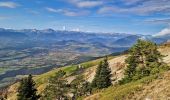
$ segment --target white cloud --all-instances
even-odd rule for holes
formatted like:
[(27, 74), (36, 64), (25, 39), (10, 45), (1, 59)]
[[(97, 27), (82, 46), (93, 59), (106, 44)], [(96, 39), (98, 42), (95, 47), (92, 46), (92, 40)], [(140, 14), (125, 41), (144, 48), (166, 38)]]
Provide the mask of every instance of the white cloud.
[(15, 8), (19, 6), (20, 5), (14, 2), (0, 2), (0, 7), (13, 8)]
[(64, 13), (64, 15), (69, 16), (81, 16), (86, 15), (90, 12), (86, 11), (81, 11), (77, 12), (66, 10), (65, 10), (61, 13)]
[[(119, 13), (126, 14), (124, 13), (130, 14), (145, 15), (154, 14), (152, 13), (166, 14), (170, 14), (169, 11), (170, 13), (170, 0), (146, 0), (148, 1), (144, 0), (130, 0), (131, 2), (128, 3), (132, 4), (133, 4), (137, 2), (141, 2), (140, 3), (139, 5), (136, 5), (132, 7), (119, 7), (115, 5), (113, 6), (109, 6), (101, 7), (98, 12), (99, 13)], [(126, 4), (129, 2), (127, 2), (128, 0), (124, 0), (124, 4)]]
[(133, 5), (137, 3), (147, 1), (145, 0), (122, 0), (122, 3), (123, 1), (125, 5)]
[(160, 36), (169, 34), (170, 36), (170, 27), (168, 28), (166, 28), (162, 30), (158, 33), (154, 36)]
[(90, 1), (84, 0), (71, 0), (68, 2), (80, 8), (91, 8), (99, 6), (105, 3), (101, 0), (88, 0)]
[(155, 23), (158, 24), (156, 23), (161, 24), (170, 24), (170, 18), (154, 18), (156, 19), (151, 19), (145, 20), (145, 22), (150, 23)]
[(46, 7), (46, 10), (50, 12), (56, 13), (60, 13), (67, 16), (81, 16), (86, 15), (90, 12), (88, 11), (73, 11), (65, 9), (53, 9), (55, 8)]
[(103, 7), (98, 10), (98, 13), (102, 14), (107, 13), (120, 12), (120, 9), (116, 8), (117, 7), (105, 6), (107, 7)]
[(60, 10), (48, 7), (45, 8), (45, 9), (50, 12), (55, 12), (56, 13), (60, 12)]
[(78, 7), (83, 8), (90, 8), (98, 6), (103, 4), (103, 2), (101, 1), (85, 1), (81, 2), (78, 2), (77, 5)]
[[(113, 13), (121, 14), (125, 14), (129, 15), (131, 14), (138, 15), (142, 15), (142, 16), (155, 14), (170, 15), (170, 0), (65, 0), (65, 1), (70, 3), (70, 4), (74, 5), (79, 8), (83, 8), (87, 10), (89, 10), (89, 8), (98, 7), (100, 8), (97, 11), (97, 13), (102, 14), (115, 14)], [(121, 7), (120, 5), (117, 5), (117, 3), (121, 3)]]

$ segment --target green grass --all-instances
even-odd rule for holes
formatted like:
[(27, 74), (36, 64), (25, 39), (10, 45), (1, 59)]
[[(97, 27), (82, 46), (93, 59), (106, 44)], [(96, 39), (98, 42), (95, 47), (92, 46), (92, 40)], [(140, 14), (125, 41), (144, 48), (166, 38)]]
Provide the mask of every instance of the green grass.
[[(46, 84), (47, 83), (49, 78), (52, 76), (54, 76), (57, 71), (61, 69), (61, 70), (65, 71), (67, 76), (72, 75), (72, 73), (74, 73), (76, 71), (77, 65), (69, 65), (71, 66), (67, 66), (59, 68), (54, 69), (46, 73), (39, 75), (38, 74), (35, 78), (34, 76), (34, 79), (36, 83), (38, 88), (39, 86), (44, 87), (42, 86), (40, 86)], [(93, 66), (98, 65), (99, 62), (102, 61), (103, 58), (99, 58), (99, 59), (94, 60), (82, 63), (79, 65), (84, 66), (82, 67), (86, 69)], [(114, 56), (109, 56), (108, 59), (112, 59), (113, 57)]]
[[(39, 93), (41, 94), (45, 88), (47, 83), (48, 83), (49, 78), (52, 76), (54, 76), (57, 71), (61, 69), (62, 70), (66, 72), (66, 76), (72, 75), (72, 73), (74, 73), (76, 71), (77, 65), (69, 65), (71, 66), (67, 66), (59, 68), (54, 69), (46, 73), (39, 75), (34, 76), (34, 80), (35, 80), (38, 91), (38, 93)], [(81, 62), (81, 67), (82, 65), (85, 69), (91, 67), (92, 67), (98, 64), (102, 59), (101, 57), (100, 59), (98, 59), (82, 63)], [(10, 94), (12, 98), (16, 98), (16, 92)], [(111, 59), (115, 56), (109, 56), (108, 59)], [(16, 84), (12, 86), (16, 87), (18, 86), (18, 83), (17, 82)]]
[[(149, 76), (144, 78), (137, 81), (132, 82), (122, 85), (113, 86), (106, 89), (104, 89), (97, 93), (100, 98), (96, 99), (99, 100), (97, 99), (102, 100), (123, 100), (127, 99), (125, 97), (133, 95), (133, 93), (137, 92), (135, 91), (140, 91), (144, 85), (145, 85), (151, 82), (156, 79), (157, 79), (157, 75), (151, 75), (153, 76)], [(96, 97), (91, 97), (94, 98)]]
[[(81, 64), (84, 68), (88, 68), (96, 65), (100, 63), (99, 62), (103, 60), (103, 58), (102, 58), (95, 60), (86, 62)], [(114, 58), (116, 56), (109, 56), (108, 59), (109, 60)]]

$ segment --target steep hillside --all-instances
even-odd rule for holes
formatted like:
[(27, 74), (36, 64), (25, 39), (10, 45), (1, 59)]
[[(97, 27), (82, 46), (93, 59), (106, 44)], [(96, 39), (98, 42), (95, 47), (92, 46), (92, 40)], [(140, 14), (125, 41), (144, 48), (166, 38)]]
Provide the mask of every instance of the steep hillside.
[[(166, 99), (170, 98), (170, 71), (166, 71), (168, 72), (163, 72), (159, 74), (146, 77), (137, 81), (128, 83), (123, 85), (110, 87), (106, 89), (102, 90), (100, 91), (102, 92), (98, 92), (91, 96), (85, 98), (85, 100), (123, 100), (121, 99), (126, 100), (168, 100)], [(167, 43), (159, 47), (159, 51), (165, 56), (163, 60), (169, 65), (170, 65), (170, 47), (169, 43)]]
[[(108, 99), (109, 100), (114, 100), (111, 98), (116, 98), (120, 99), (121, 98), (125, 98), (130, 100), (135, 99), (133, 100), (144, 98), (157, 98), (158, 96), (163, 97), (165, 97), (169, 95), (167, 91), (167, 94), (162, 92), (163, 91), (167, 88), (166, 90), (168, 91), (169, 85), (168, 86), (169, 79), (168, 77), (170, 72), (165, 72), (158, 76), (159, 75), (150, 76), (140, 80), (123, 85), (114, 87), (111, 87), (95, 94), (89, 97), (85, 98), (87, 100), (104, 100)], [(83, 67), (83, 70), (79, 71), (76, 70), (77, 66), (69, 66), (61, 68), (55, 69), (51, 71), (44, 74), (35, 76), (34, 79), (35, 80), (37, 84), (38, 91), (40, 94), (43, 90), (50, 76), (52, 76), (60, 69), (64, 70), (67, 74), (66, 73), (66, 78), (70, 83), (77, 75), (81, 74), (85, 75), (86, 80), (90, 82), (91, 82), (94, 77), (97, 65), (102, 59), (98, 59), (96, 60), (80, 64), (79, 66)], [(113, 84), (114, 84), (123, 77), (123, 73), (125, 66), (125, 60), (128, 55), (121, 55), (112, 57), (114, 56), (109, 57), (109, 64), (111, 68), (112, 72), (112, 74)], [(159, 51), (165, 56), (163, 60), (170, 65), (170, 46), (166, 44), (159, 47)], [(9, 89), (9, 100), (15, 100), (16, 96), (16, 92), (17, 88), (16, 88), (18, 84), (13, 84)], [(166, 85), (166, 87), (162, 87), (164, 86), (162, 85)], [(157, 94), (156, 97), (153, 95)], [(131, 98), (132, 96), (133, 94), (133, 98)], [(135, 91), (135, 95), (134, 93)]]
[[(44, 90), (45, 86), (46, 85), (49, 78), (50, 77), (54, 75), (55, 75), (56, 72), (60, 69), (64, 70), (67, 73), (66, 78), (68, 82), (71, 82), (76, 76), (81, 74), (85, 75), (86, 80), (90, 82), (91, 82), (94, 77), (97, 65), (102, 59), (103, 58), (99, 59), (83, 63), (78, 66), (80, 66), (84, 67), (84, 70), (81, 72), (76, 71), (77, 66), (68, 66), (61, 68), (55, 69), (51, 71), (44, 74), (35, 76), (34, 79), (37, 85), (38, 91), (40, 93)], [(112, 70), (113, 78), (112, 76), (113, 80), (117, 80), (112, 83), (115, 83), (116, 82), (123, 77), (123, 69), (125, 64), (124, 61), (127, 55), (121, 55), (117, 56), (110, 56), (109, 59), (109, 64)], [(16, 100), (16, 94), (17, 90), (16, 92), (18, 85), (18, 83), (13, 85), (9, 88), (8, 92), (9, 96), (9, 100)]]
[(165, 100), (169, 98), (170, 98), (170, 71), (166, 72), (161, 75), (159, 75), (159, 77), (154, 80), (154, 81), (144, 85), (142, 88), (142, 91), (140, 90), (136, 92), (135, 93), (131, 99), (137, 100), (142, 99), (148, 99), (161, 100)]
[(170, 97), (170, 71), (162, 73), (160, 73), (162, 74), (150, 76), (137, 81), (128, 83), (124, 85), (110, 87), (101, 91), (101, 92), (96, 93), (93, 95), (85, 98), (84, 100), (168, 100), (166, 99)]
[[(36, 75), (34, 78), (35, 81), (37, 85), (38, 92), (41, 93), (44, 89), (47, 83), (49, 78), (54, 75), (55, 75), (56, 72), (61, 69), (66, 72), (66, 80), (67, 78), (68, 82), (70, 82), (74, 79), (76, 75), (78, 75), (82, 73), (82, 74), (89, 73), (91, 68), (95, 68), (95, 66), (103, 59), (101, 58), (99, 59), (83, 63), (79, 65), (78, 66), (82, 66), (83, 68), (83, 70), (82, 71), (78, 71), (76, 70), (77, 68), (77, 65), (73, 65), (60, 68), (53, 69), (53, 70), (46, 73), (40, 75)], [(8, 92), (8, 99), (11, 100), (16, 100), (16, 95), (18, 84), (19, 83), (15, 83), (15, 84), (9, 87)], [(110, 55), (109, 59), (113, 59), (115, 57), (111, 56)], [(92, 76), (91, 73), (90, 75)], [(89, 80), (90, 82), (90, 79)]]
[[(127, 55), (119, 55), (121, 56), (114, 57), (114, 58), (109, 60), (108, 63), (109, 61), (109, 66), (111, 67), (112, 73), (112, 77), (113, 79), (118, 81), (118, 80), (122, 78), (123, 74), (123, 69), (125, 65), (125, 62), (124, 61)], [(93, 80), (96, 70), (97, 65), (95, 66), (93, 66), (87, 69), (84, 73), (84, 75), (85, 75), (87, 80), (90, 82)], [(116, 81), (112, 82), (115, 83), (115, 82)]]

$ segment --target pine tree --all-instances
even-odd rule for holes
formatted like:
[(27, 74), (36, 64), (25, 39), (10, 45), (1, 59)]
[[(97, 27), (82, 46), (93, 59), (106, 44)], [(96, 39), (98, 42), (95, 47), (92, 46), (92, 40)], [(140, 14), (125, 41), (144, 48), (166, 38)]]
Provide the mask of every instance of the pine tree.
[[(147, 76), (151, 74), (159, 73), (160, 70), (164, 68), (162, 67), (166, 67), (166, 66), (162, 61), (162, 57), (163, 57), (159, 51), (157, 49), (157, 45), (154, 43), (150, 41), (142, 40), (138, 40), (136, 44), (130, 48), (129, 53), (129, 57), (126, 59), (127, 67), (125, 70), (125, 76), (122, 81), (119, 82), (122, 83), (126, 83), (132, 80), (137, 80), (142, 78), (143, 77)], [(165, 65), (163, 66), (161, 65)]]
[(61, 70), (57, 72), (56, 75), (50, 78), (48, 84), (45, 89), (43, 95), (44, 93), (43, 99), (46, 100), (61, 100), (66, 99), (68, 98), (67, 93), (68, 93), (67, 82), (64, 78), (64, 75), (67, 74), (63, 71)]
[(79, 97), (84, 95), (91, 94), (91, 87), (89, 83), (85, 80), (83, 75), (79, 75), (71, 82), (71, 86), (73, 90), (72, 92), (74, 96), (74, 100), (75, 99)]
[(111, 79), (111, 69), (109, 67), (108, 60), (107, 62), (107, 57), (106, 57), (103, 62), (103, 66), (101, 68), (100, 75), (100, 79), (97, 86), (99, 89), (104, 88), (106, 88), (110, 86), (111, 84), (112, 86)]
[(123, 80), (127, 82), (128, 82), (132, 80), (132, 78), (135, 74), (136, 72), (137, 62), (134, 56), (131, 56), (127, 58), (125, 62), (128, 63), (127, 68), (125, 70), (125, 74), (124, 72), (126, 80)]
[(107, 62), (107, 57), (101, 62), (100, 62), (99, 66), (98, 66), (94, 80), (92, 82), (92, 87), (100, 89), (110, 87), (108, 86), (112, 85), (111, 78), (111, 69), (109, 67), (108, 60)]
[(18, 96), (17, 94), (18, 100), (38, 100), (40, 97), (40, 95), (37, 95), (37, 89), (35, 87), (35, 83), (33, 79), (32, 80), (32, 75), (29, 75), (28, 77), (21, 80), (20, 85), (18, 89)]
[(92, 92), (92, 88), (90, 83), (86, 81), (83, 83), (82, 89), (83, 93), (83, 95), (87, 95), (86, 96), (91, 94)]
[(100, 79), (100, 75), (101, 69), (103, 65), (103, 61), (101, 61), (98, 66), (96, 70), (96, 73), (94, 78), (91, 84), (92, 87), (95, 88), (97, 87), (97, 84)]

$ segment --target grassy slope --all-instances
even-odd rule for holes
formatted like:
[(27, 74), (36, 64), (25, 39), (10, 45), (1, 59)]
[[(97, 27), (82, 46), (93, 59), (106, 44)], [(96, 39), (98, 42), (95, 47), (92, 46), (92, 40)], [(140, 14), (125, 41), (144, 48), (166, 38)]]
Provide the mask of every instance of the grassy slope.
[[(60, 68), (57, 68), (53, 70), (43, 74), (39, 75), (38, 74), (35, 78), (34, 76), (34, 79), (37, 84), (37, 86), (39, 86), (43, 84), (47, 83), (48, 78), (54, 75), (55, 75), (56, 72), (61, 69), (66, 72), (66, 76), (70, 76), (73, 72), (74, 73), (77, 67), (76, 65), (73, 65), (64, 67)], [(86, 69), (93, 66), (97, 65), (102, 59), (102, 58), (95, 60), (86, 62), (81, 64), (80, 65), (84, 67)], [(112, 56), (108, 58), (110, 59), (114, 58), (112, 57)]]
[(122, 85), (118, 85), (116, 86), (110, 87), (106, 89), (101, 90), (101, 92), (99, 92), (89, 97), (85, 98), (85, 100), (129, 100), (127, 99), (131, 100), (130, 97), (137, 91), (143, 90), (142, 89), (142, 87), (152, 81), (156, 78), (156, 75), (154, 76), (147, 77), (137, 81)]
[[(36, 83), (39, 94), (40, 93), (43, 91), (47, 83), (49, 78), (54, 75), (55, 75), (56, 72), (61, 69), (66, 72), (66, 76), (68, 77), (72, 75), (72, 73), (74, 73), (77, 67), (76, 65), (71, 65), (69, 66), (64, 67), (60, 68), (57, 68), (50, 71), (46, 73), (39, 75), (35, 76), (34, 79)], [(10, 87), (8, 91), (9, 91), (8, 96), (9, 100), (16, 100), (16, 94), (17, 88), (19, 84), (17, 83), (11, 86)], [(87, 69), (96, 65), (103, 59), (101, 58), (99, 59), (90, 61), (83, 63), (81, 63), (81, 67), (82, 66), (86, 69)], [(110, 59), (114, 58), (114, 56), (109, 56), (108, 59)]]
[[(86, 98), (84, 99), (91, 100), (113, 100), (113, 98), (120, 100), (125, 99), (133, 100), (132, 99), (136, 100), (136, 98), (141, 99), (147, 97), (143, 94), (149, 93), (148, 90), (144, 88), (150, 84), (151, 86), (155, 83), (153, 82), (157, 82), (159, 80), (155, 77), (157, 76), (150, 76), (143, 79), (123, 85), (119, 86), (111, 87), (107, 89), (101, 91), (93, 95)], [(76, 66), (66, 66), (66, 67), (55, 69), (51, 71), (41, 75), (34, 77), (35, 82), (36, 80), (38, 90), (40, 93), (44, 89), (49, 77), (52, 76), (60, 69), (64, 70), (67, 74), (67, 76), (70, 76), (74, 71), (75, 73)], [(170, 46), (161, 46), (159, 49), (163, 55), (167, 55), (166, 56), (164, 59), (165, 62), (169, 64), (170, 64)], [(88, 69), (92, 67), (92, 68), (99, 63), (100, 60), (101, 62), (101, 59), (97, 59), (97, 60), (90, 61), (85, 63), (82, 63), (81, 65)], [(16, 100), (13, 98), (16, 98), (16, 91), (13, 91), (18, 89), (16, 88), (18, 84), (14, 84), (9, 90), (11, 91), (10, 100)], [(114, 57), (111, 57), (109, 58), (111, 62), (109, 63), (115, 64), (116, 62), (114, 61), (119, 60), (123, 60), (121, 56), (117, 56), (118, 59), (111, 59)], [(162, 75), (163, 75), (169, 72), (164, 72), (166, 73), (162, 73)], [(151, 93), (152, 95), (152, 91), (150, 91), (150, 95)], [(133, 96), (135, 98), (129, 98)], [(143, 95), (139, 96), (137, 96), (141, 94)], [(162, 81), (166, 81), (168, 80), (164, 80)], [(122, 73), (121, 70), (120, 72)], [(113, 67), (112, 65), (111, 67)], [(162, 82), (161, 84), (163, 84)], [(164, 85), (166, 85), (165, 83)], [(135, 91), (135, 95), (134, 93)], [(156, 91), (156, 88), (155, 89)], [(143, 92), (144, 90), (144, 93)], [(145, 92), (146, 91), (148, 92)]]
[[(110, 87), (97, 93), (96, 93), (93, 95), (85, 98), (85, 100), (146, 100), (144, 99), (153, 100), (165, 100), (168, 98), (170, 98), (170, 71), (166, 71), (168, 72), (163, 72), (158, 75), (149, 76), (137, 81), (133, 82), (123, 85), (118, 86)], [(160, 46), (159, 51), (164, 55), (165, 55), (164, 61), (169, 65), (170, 65), (170, 45), (166, 46)]]
[(95, 94), (91, 96), (85, 98), (85, 100), (148, 100), (168, 100), (166, 99), (170, 97), (170, 71), (167, 72), (163, 72), (158, 75), (154, 75), (147, 77), (144, 78), (140, 80), (133, 82), (122, 85), (114, 86), (115, 87), (110, 87)]

